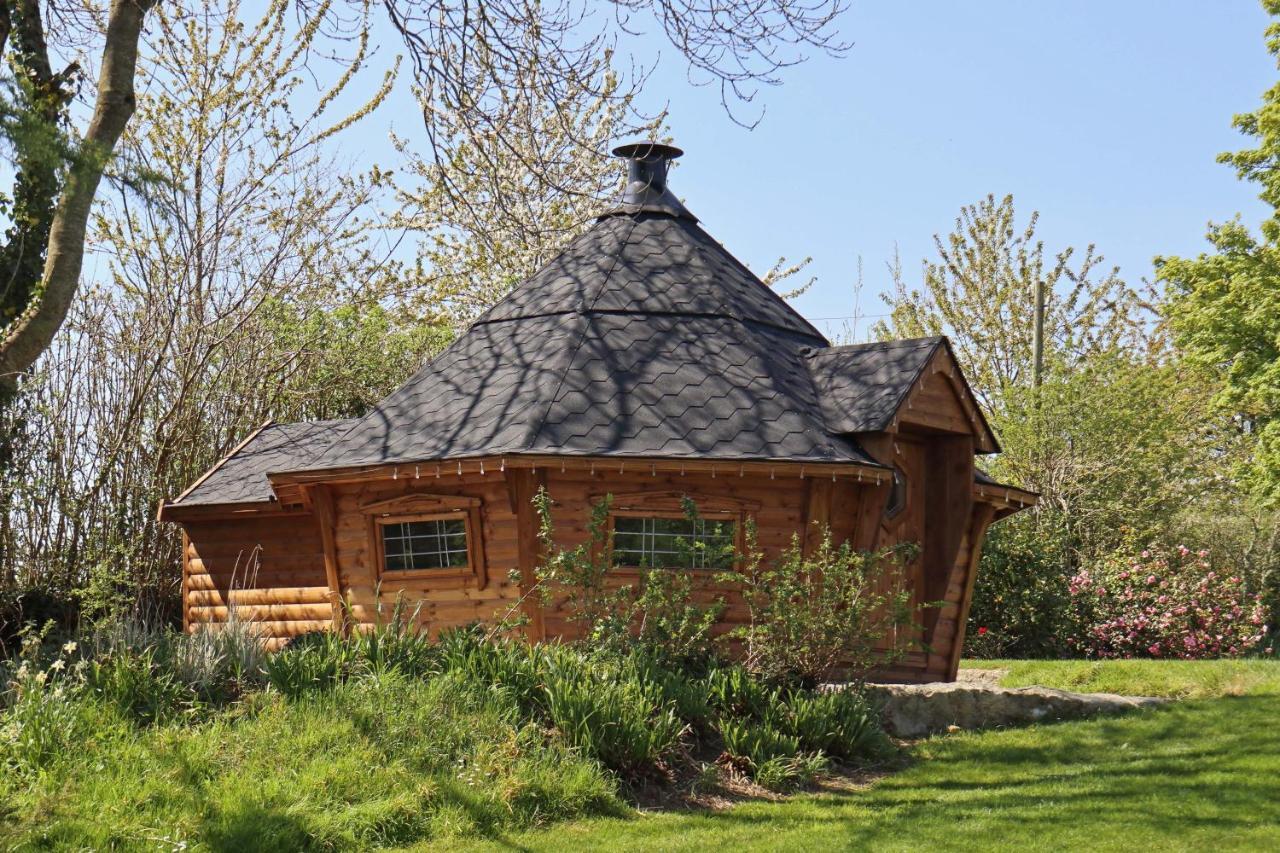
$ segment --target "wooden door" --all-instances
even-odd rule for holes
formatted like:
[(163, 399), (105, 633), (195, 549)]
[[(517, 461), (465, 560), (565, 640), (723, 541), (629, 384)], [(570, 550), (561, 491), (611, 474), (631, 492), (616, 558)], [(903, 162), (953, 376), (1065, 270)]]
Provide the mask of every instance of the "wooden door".
[[(924, 562), (923, 545), (925, 540), (926, 496), (928, 474), (926, 445), (923, 440), (907, 435), (894, 436), (894, 465), (902, 484), (897, 487), (898, 497), (891, 496), (882, 524), (880, 543), (883, 548), (901, 543), (915, 543), (918, 547), (916, 555), (904, 568), (904, 579), (911, 592), (914, 615), (912, 621), (918, 625), (923, 625), (922, 603)], [(899, 641), (910, 639), (917, 642), (922, 639), (921, 630), (913, 630), (906, 636), (899, 635)], [(891, 580), (886, 577), (880, 586), (880, 592), (887, 592)], [(881, 645), (890, 647), (894, 642), (890, 638)]]

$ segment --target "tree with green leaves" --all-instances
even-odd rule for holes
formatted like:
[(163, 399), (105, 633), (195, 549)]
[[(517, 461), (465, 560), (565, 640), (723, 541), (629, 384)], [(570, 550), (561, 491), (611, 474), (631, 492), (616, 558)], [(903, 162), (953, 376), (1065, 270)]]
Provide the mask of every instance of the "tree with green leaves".
[[(1236, 431), (1207, 404), (1215, 389), (1212, 377), (1179, 359), (1169, 343), (1159, 304), (1150, 294), (1133, 289), (1090, 245), (1082, 254), (1069, 247), (1051, 253), (1037, 235), (1038, 214), (1020, 223), (1011, 198), (990, 197), (963, 210), (952, 233), (935, 239), (938, 259), (924, 263), (921, 284), (908, 286), (899, 272), (888, 300), (893, 314), (875, 330), (882, 337), (947, 334), (1001, 441), (1002, 453), (982, 463), (994, 478), (1038, 491), (1039, 506), (997, 525), (988, 539), (975, 593), (969, 635), (1004, 655), (1057, 654), (1069, 614), (1068, 581), (1078, 568), (1137, 538), (1146, 541), (1188, 534), (1212, 538), (1217, 508), (1241, 507), (1229, 465), (1244, 453)], [(1034, 293), (1039, 284), (1045, 291), (1044, 359), (1041, 384), (1033, 382)]]
[[(1219, 408), (1234, 417), (1241, 431), (1255, 440), (1254, 454), (1241, 468), (1254, 492), (1272, 505), (1280, 504), (1280, 123), (1280, 86), (1279, 82), (1264, 93), (1262, 105), (1255, 111), (1235, 116), (1233, 126), (1256, 141), (1256, 147), (1220, 155), (1219, 161), (1235, 167), (1238, 177), (1261, 185), (1260, 198), (1273, 209), (1256, 236), (1238, 219), (1211, 226), (1207, 237), (1214, 250), (1194, 258), (1164, 257), (1155, 259), (1158, 278), (1167, 285), (1169, 322), (1179, 348), (1188, 362), (1217, 376), (1220, 384), (1214, 399)], [(1273, 21), (1266, 30), (1267, 48), (1280, 65), (1280, 21)], [(1272, 16), (1280, 16), (1280, 0), (1265, 0), (1263, 5)]]
[(892, 313), (871, 332), (878, 340), (947, 334), (980, 400), (990, 413), (997, 410), (1006, 390), (1031, 385), (1035, 289), (1039, 285), (1045, 289), (1045, 362), (1066, 369), (1094, 354), (1119, 347), (1145, 348), (1153, 345), (1150, 304), (1121, 279), (1118, 268), (1105, 269), (1103, 256), (1091, 244), (1081, 254), (1072, 246), (1048, 254), (1036, 231), (1040, 214), (1034, 211), (1024, 224), (1019, 224), (1012, 196), (990, 196), (961, 210), (951, 234), (934, 237), (938, 260), (923, 262), (920, 285), (908, 284), (897, 261), (892, 265), (893, 291), (883, 296)]

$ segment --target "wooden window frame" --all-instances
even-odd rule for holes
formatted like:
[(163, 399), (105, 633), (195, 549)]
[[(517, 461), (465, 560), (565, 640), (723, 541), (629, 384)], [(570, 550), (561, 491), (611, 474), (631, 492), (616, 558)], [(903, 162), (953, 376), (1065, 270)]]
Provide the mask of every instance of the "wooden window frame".
[[(912, 485), (904, 470), (900, 466), (894, 465), (890, 484), (890, 488), (885, 500), (885, 504), (882, 510), (882, 517), (887, 522), (894, 520), (909, 506), (912, 495)], [(894, 501), (899, 491), (899, 484), (901, 484), (901, 503), (895, 505)]]
[[(658, 518), (684, 520), (686, 515), (681, 505), (686, 498), (693, 501), (697, 507), (699, 518), (708, 521), (730, 521), (734, 523), (734, 548), (739, 557), (731, 568), (739, 569), (746, 542), (746, 523), (760, 507), (760, 503), (735, 498), (683, 492), (661, 491), (613, 495), (608, 524), (609, 571), (620, 576), (637, 576), (648, 571), (687, 571), (703, 577), (725, 569), (692, 567), (683, 569), (613, 565), (612, 547), (616, 530), (614, 521), (618, 518)], [(606, 495), (593, 495), (590, 500), (593, 504), (603, 499)]]
[[(373, 556), (376, 581), (391, 583), (428, 580), (473, 581), (478, 589), (487, 588), (488, 574), (483, 541), (483, 524), (480, 499), (461, 496), (413, 494), (363, 505), (360, 510), (367, 516), (369, 551)], [(432, 569), (387, 569), (383, 528), (390, 524), (437, 520), (463, 520), (467, 544), (467, 566)]]

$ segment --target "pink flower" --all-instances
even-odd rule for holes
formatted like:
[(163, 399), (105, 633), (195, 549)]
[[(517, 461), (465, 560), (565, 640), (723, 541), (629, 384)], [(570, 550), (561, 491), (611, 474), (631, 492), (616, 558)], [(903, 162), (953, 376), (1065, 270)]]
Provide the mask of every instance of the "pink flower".
[(1152, 585), (1157, 582), (1157, 578), (1154, 574), (1147, 577), (1146, 582), (1148, 585)]
[(1150, 645), (1147, 650), (1150, 654), (1158, 656), (1160, 653), (1160, 647), (1158, 643)]
[(1145, 550), (1141, 552), (1142, 558), (1146, 559), (1150, 558), (1151, 554), (1150, 550)]

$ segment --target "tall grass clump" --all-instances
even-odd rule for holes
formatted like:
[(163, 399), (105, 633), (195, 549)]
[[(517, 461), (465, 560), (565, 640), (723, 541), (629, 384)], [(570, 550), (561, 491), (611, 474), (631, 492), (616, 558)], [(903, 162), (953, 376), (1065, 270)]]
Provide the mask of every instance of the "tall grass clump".
[(550, 646), (543, 654), (543, 674), (547, 713), (550, 721), (570, 744), (599, 761), (606, 767), (624, 776), (633, 777), (661, 771), (666, 758), (678, 748), (686, 727), (660, 686), (639, 677), (636, 669), (609, 665), (563, 647)]

